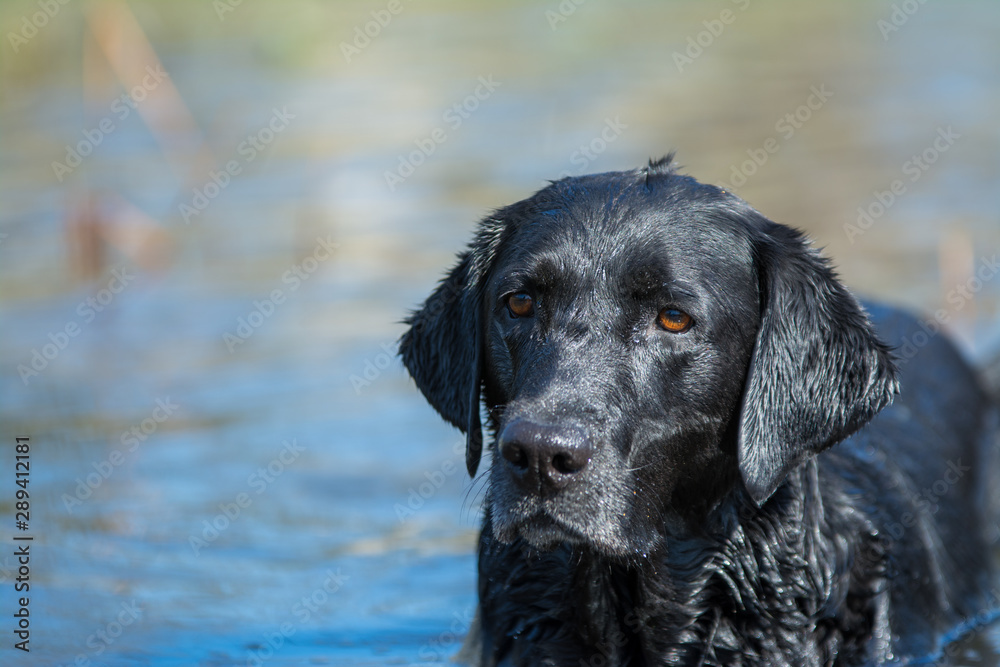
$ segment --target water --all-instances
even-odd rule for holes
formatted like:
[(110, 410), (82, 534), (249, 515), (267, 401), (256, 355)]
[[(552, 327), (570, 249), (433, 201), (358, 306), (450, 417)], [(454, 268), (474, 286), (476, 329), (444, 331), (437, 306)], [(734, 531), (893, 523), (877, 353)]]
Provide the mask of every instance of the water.
[[(561, 173), (630, 168), (674, 148), (689, 173), (709, 182), (726, 183), (772, 218), (802, 227), (827, 249), (852, 289), (928, 312), (942, 308), (971, 359), (985, 359), (1000, 347), (1000, 283), (987, 279), (965, 300), (953, 293), (1000, 245), (1000, 131), (1000, 49), (995, 38), (1000, 6), (990, 2), (924, 5), (885, 40), (877, 22), (892, 17), (892, 3), (802, 6), (794, 3), (608, 3), (592, 0), (563, 17), (554, 3), (409, 3), (348, 61), (342, 50), (384, 5), (359, 3), (112, 3), (64, 6), (16, 50), (10, 39), (39, 8), (32, 2), (5, 3), (0, 10), (5, 43), (0, 114), (0, 307), (1, 541), (14, 544), (14, 436), (31, 437), (31, 658), (12, 649), (15, 561), (10, 547), (0, 555), (2, 664), (445, 664), (474, 609), (476, 529), (482, 490), (464, 478), (459, 436), (425, 404), (392, 355), (405, 313), (423, 299), (486, 211), (525, 196)], [(954, 664), (997, 664), (997, 631), (989, 627), (956, 646)], [(169, 76), (143, 93), (126, 115), (116, 98), (142, 81), (152, 46)], [(114, 126), (68, 174), (52, 167), (105, 121)], [(958, 135), (915, 180), (907, 163), (950, 129)], [(881, 214), (875, 205), (897, 178), (906, 188)], [(732, 19), (717, 36), (705, 33), (727, 8)], [(873, 214), (869, 227), (851, 236), (861, 208)], [(708, 43), (688, 64), (689, 38)], [(37, 375), (20, 376), (38, 350)]]

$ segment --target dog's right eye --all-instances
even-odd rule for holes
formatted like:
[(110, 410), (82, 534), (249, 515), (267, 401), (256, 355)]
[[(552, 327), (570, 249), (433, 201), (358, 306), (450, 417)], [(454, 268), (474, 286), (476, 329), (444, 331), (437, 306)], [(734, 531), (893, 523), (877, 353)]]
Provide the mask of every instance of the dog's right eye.
[(507, 298), (507, 308), (512, 317), (519, 318), (532, 316), (534, 307), (532, 297), (526, 293), (519, 292), (512, 295)]
[(672, 333), (682, 333), (688, 330), (693, 324), (693, 320), (689, 314), (674, 308), (665, 308), (659, 312), (657, 320), (660, 326), (665, 330)]

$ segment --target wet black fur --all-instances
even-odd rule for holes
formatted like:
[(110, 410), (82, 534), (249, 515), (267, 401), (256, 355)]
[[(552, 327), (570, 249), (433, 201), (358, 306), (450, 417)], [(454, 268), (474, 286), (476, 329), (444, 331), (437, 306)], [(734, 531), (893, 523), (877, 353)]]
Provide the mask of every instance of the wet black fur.
[[(987, 489), (997, 442), (997, 413), (975, 376), (942, 334), (931, 335), (914, 356), (893, 360), (890, 349), (921, 330), (916, 320), (893, 309), (860, 305), (800, 233), (770, 221), (734, 195), (677, 173), (669, 157), (637, 170), (564, 179), (486, 218), (458, 264), (411, 319), (400, 353), (421, 391), (444, 418), (467, 433), (469, 474), (477, 470), (482, 446), (479, 399), (486, 399), (492, 458), (479, 564), (479, 624), (470, 635), (466, 657), (483, 665), (811, 665), (871, 663), (935, 656), (956, 627), (990, 618), (992, 498)], [(517, 418), (582, 435), (595, 452), (587, 467), (556, 493), (528, 492), (514, 483), (509, 463), (497, 453), (497, 435)], [(693, 315), (692, 330), (676, 335), (655, 327), (656, 314), (668, 306)], [(504, 296), (526, 290), (537, 303), (533, 317), (515, 319), (505, 309)]]

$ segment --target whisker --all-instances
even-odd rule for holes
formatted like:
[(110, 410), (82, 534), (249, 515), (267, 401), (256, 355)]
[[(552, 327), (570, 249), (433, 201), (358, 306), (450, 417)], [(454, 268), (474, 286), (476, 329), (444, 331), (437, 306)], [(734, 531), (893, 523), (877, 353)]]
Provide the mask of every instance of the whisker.
[(464, 518), (460, 512), (461, 521), (471, 521), (472, 517), (471, 513), (479, 500), (481, 495), (484, 495), (488, 485), (487, 475), (489, 467), (485, 467), (474, 477), (465, 492), (462, 504), (462, 509), (465, 514)]
[(636, 472), (642, 470), (655, 464), (655, 461), (651, 461), (635, 468), (626, 468), (626, 472)]

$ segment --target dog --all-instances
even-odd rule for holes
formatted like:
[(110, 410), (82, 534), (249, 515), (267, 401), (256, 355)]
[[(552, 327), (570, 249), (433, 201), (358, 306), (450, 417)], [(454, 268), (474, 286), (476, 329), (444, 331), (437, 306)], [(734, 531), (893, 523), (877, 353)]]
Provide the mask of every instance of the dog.
[(565, 178), (485, 218), (456, 265), (407, 322), (399, 350), (404, 364), (430, 405), (467, 436), (467, 469), (474, 478), (483, 450), (483, 403), (491, 457), (479, 550), (478, 615), (462, 656), (481, 665), (843, 665), (932, 660), (959, 634), (996, 616), (992, 556), (997, 501), (989, 493), (998, 441), (998, 410), (975, 373), (943, 335), (897, 309), (858, 302), (802, 233), (768, 219), (732, 193), (680, 173), (671, 154), (641, 169)]

